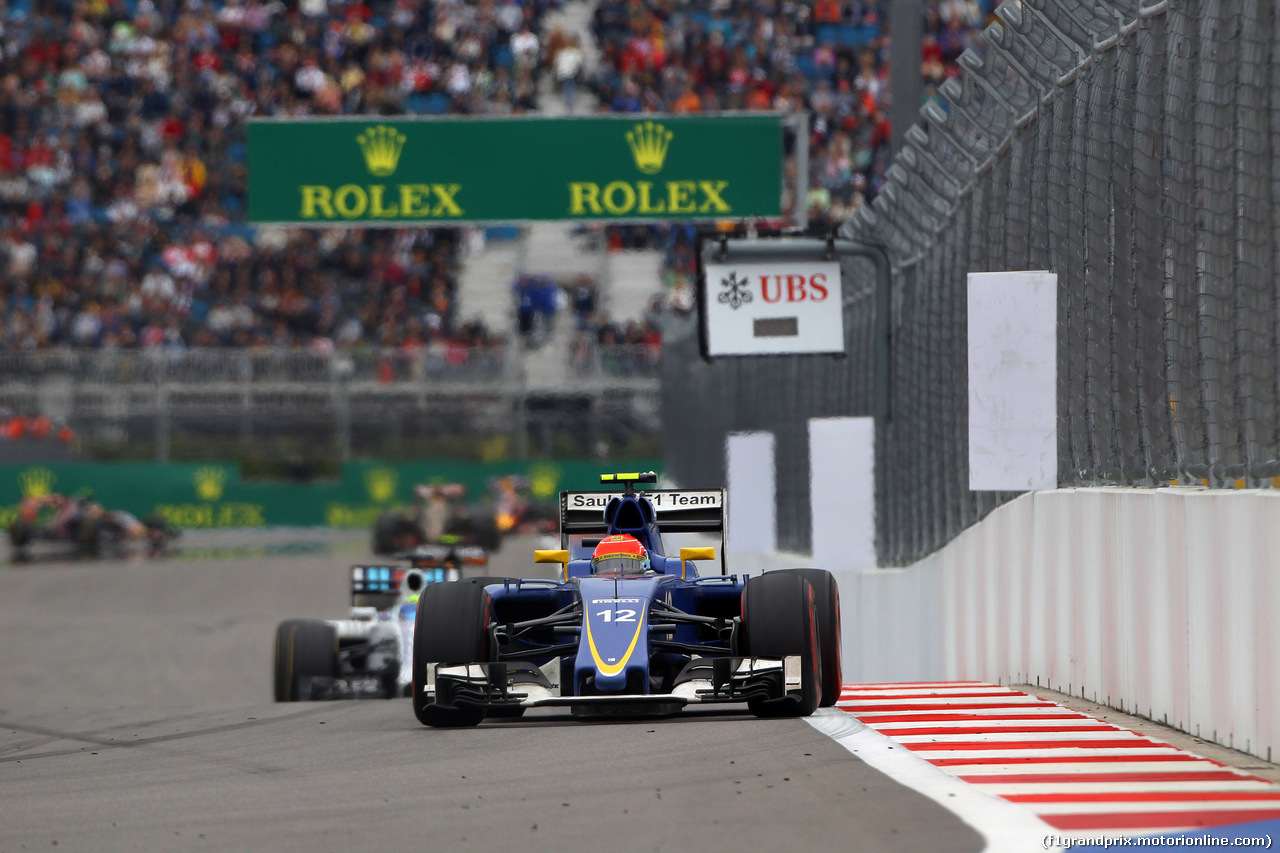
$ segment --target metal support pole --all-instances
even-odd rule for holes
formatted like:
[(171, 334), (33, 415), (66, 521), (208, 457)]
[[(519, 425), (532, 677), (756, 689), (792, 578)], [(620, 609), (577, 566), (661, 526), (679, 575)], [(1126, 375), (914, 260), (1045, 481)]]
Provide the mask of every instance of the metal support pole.
[(168, 462), (170, 458), (170, 428), (167, 380), (167, 356), (161, 354), (157, 363), (156, 420), (156, 459), (160, 462)]
[(918, 120), (923, 94), (923, 83), (921, 73), (921, 50), (924, 12), (920, 0), (895, 0), (890, 7), (890, 87), (893, 99), (890, 107), (891, 135), (891, 148), (894, 155), (902, 149), (903, 140), (907, 130)]
[(807, 196), (809, 180), (809, 118), (806, 112), (787, 116), (784, 120), (784, 125), (791, 127), (795, 136), (795, 198), (793, 216), (797, 228), (802, 232), (808, 228), (808, 213)]
[(242, 415), (240, 425), (240, 433), (242, 442), (247, 450), (252, 440), (252, 383), (253, 371), (251, 357), (249, 351), (244, 351), (239, 354), (239, 372), (241, 383), (241, 397)]
[(329, 370), (331, 387), (330, 398), (335, 409), (335, 422), (337, 442), (341, 461), (345, 463), (351, 460), (351, 417), (349, 401), (345, 379), (338, 376), (337, 372), (334, 368), (334, 359), (329, 360)]

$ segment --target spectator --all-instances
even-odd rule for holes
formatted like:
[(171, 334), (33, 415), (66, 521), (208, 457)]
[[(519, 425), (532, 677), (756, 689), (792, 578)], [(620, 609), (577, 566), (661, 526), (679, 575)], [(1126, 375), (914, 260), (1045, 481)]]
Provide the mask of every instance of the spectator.
[(562, 94), (565, 108), (568, 113), (574, 112), (577, 81), (582, 71), (584, 60), (579, 37), (575, 34), (569, 38), (568, 42), (554, 53), (554, 68), (556, 85)]
[(244, 125), (247, 117), (420, 112), (440, 102), (455, 112), (516, 112), (534, 105), (545, 0), (504, 0), (496, 5), (377, 0), (331, 5), (318, 0), (289, 4), (244, 0), (208, 3), (90, 3), (71, 7), (35, 0), (10, 10), (0, 68), (0, 348), (281, 345), (314, 348), (417, 345), (419, 338), (464, 339), (455, 312), (459, 235), (451, 229), (313, 232), (244, 226), (246, 183)]
[[(810, 168), (819, 181), (800, 199), (823, 226), (836, 225), (876, 193), (889, 157), (889, 129), (886, 115), (888, 36), (879, 0), (816, 0), (794, 4), (792, 14), (777, 15), (744, 0), (677, 6), (657, 0), (602, 0), (593, 17), (593, 31), (601, 45), (603, 63), (589, 84), (612, 111), (713, 112), (726, 109), (789, 112), (805, 110), (811, 115)], [(933, 84), (956, 72), (955, 62), (991, 10), (993, 0), (926, 0), (921, 74)]]

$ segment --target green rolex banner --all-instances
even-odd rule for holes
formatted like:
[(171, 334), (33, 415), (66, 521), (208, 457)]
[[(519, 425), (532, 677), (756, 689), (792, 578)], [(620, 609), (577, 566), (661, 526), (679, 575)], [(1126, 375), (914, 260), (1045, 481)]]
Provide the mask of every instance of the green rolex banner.
[(710, 116), (651, 116), (386, 119), (379, 117), (251, 120), (248, 128), (249, 219), (253, 223), (379, 225), (548, 220), (619, 220), (777, 217), (781, 212), (783, 161), (782, 116), (778, 114), (737, 114)]
[[(343, 463), (339, 479), (303, 483), (242, 480), (236, 463), (56, 463), (45, 465), (0, 465), (0, 530), (6, 529), (18, 515), (22, 499), (55, 493), (69, 495), (87, 488), (105, 508), (126, 511), (143, 518), (156, 513), (178, 528), (206, 528), (290, 526), (370, 527), (381, 512), (413, 502), (416, 483), (455, 483), (464, 487), (468, 502), (491, 501), (496, 482), (511, 476), (521, 481), (520, 494), (530, 501), (555, 503), (560, 490), (598, 490), (602, 464), (578, 460), (523, 462), (468, 463), (449, 460), (428, 460), (405, 463), (367, 461)], [(638, 470), (661, 470), (661, 460), (628, 461), (625, 466)]]

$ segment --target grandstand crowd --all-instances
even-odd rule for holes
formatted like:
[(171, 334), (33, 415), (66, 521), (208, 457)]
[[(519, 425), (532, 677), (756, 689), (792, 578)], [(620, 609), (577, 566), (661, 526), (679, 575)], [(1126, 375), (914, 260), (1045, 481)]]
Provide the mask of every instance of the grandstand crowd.
[[(507, 114), (536, 109), (539, 76), (550, 73), (570, 106), (584, 68), (578, 35), (546, 30), (546, 12), (557, 0), (296, 0), (11, 0), (0, 15), (0, 350), (64, 347), (398, 347), (489, 343), (490, 333), (456, 312), (461, 235), (454, 229), (315, 230), (246, 226), (245, 126), (247, 117), (364, 114)], [(601, 110), (619, 112), (807, 111), (811, 116), (811, 180), (803, 199), (815, 221), (837, 223), (875, 195), (888, 163), (886, 6), (890, 0), (714, 0), (601, 0), (591, 23), (602, 61), (581, 84), (595, 94)], [(991, 0), (927, 0), (921, 71), (931, 86), (955, 72), (954, 61), (991, 13)], [(692, 270), (692, 232), (682, 225), (610, 229), (611, 247), (661, 246), (673, 277)], [(654, 339), (644, 324), (580, 318), (598, 342)]]

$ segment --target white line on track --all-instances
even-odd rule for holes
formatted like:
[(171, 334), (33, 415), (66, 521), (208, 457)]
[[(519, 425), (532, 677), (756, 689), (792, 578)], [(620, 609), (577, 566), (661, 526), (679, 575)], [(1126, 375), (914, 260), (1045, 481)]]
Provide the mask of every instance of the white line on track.
[(1188, 781), (1094, 782), (1050, 782), (1000, 783), (982, 782), (983, 790), (1000, 796), (1034, 794), (1084, 794), (1088, 793), (1127, 794), (1140, 794), (1170, 792), (1266, 792), (1274, 790), (1274, 786), (1264, 781), (1241, 780), (1201, 782)]
[(1174, 762), (1163, 762), (1143, 761), (1139, 758), (1129, 762), (1065, 762), (1048, 764), (1034, 761), (1019, 763), (945, 765), (945, 771), (960, 776), (1005, 775), (1030, 772), (1071, 774), (1080, 773), (1106, 773), (1167, 772), (1174, 770), (1181, 772), (1208, 772), (1223, 771), (1222, 766), (1208, 761), (1185, 760)]
[[(984, 726), (981, 720), (963, 720), (919, 721), (907, 720), (903, 721), (868, 723), (871, 727), (887, 733), (903, 729), (954, 729), (977, 728)], [(1093, 718), (1083, 717), (1046, 717), (1030, 720), (1017, 720), (1001, 721), (1004, 727), (1020, 728), (1077, 727), (1083, 726), (1096, 727), (1105, 727), (1109, 730), (1120, 730)], [(988, 726), (983, 731), (990, 731)]]
[(1023, 853), (1040, 847), (1040, 839), (1056, 831), (1031, 812), (969, 784), (934, 766), (843, 712), (832, 708), (825, 708), (804, 719), (814, 728), (830, 737), (865, 763), (944, 807), (984, 836), (986, 842), (985, 853)]
[(1122, 753), (1127, 757), (1171, 754), (1175, 748), (1161, 746), (1139, 747), (1124, 747), (1120, 746), (1103, 748), (1067, 747), (1031, 748), (1027, 749), (1005, 749), (998, 746), (984, 747), (978, 748), (950, 749), (938, 749), (916, 752), (927, 759), (986, 758), (1028, 759), (1042, 757), (1072, 756), (1077, 757), (1118, 755)]
[(1143, 800), (1118, 802), (1088, 802), (1070, 801), (1027, 804), (1041, 815), (1086, 814), (1120, 814), (1174, 812), (1185, 810), (1190, 804), (1198, 810), (1229, 811), (1272, 809), (1276, 807), (1275, 801), (1259, 800), (1231, 801), (1214, 800), (1193, 802)]
[[(1058, 741), (1084, 740), (1095, 741), (1114, 741), (1121, 743), (1127, 741), (1139, 741), (1150, 743), (1149, 739), (1128, 731), (1115, 729), (1110, 731), (1059, 731), (1037, 732), (1011, 731), (990, 732), (979, 735), (938, 733), (914, 735), (906, 735), (892, 734), (893, 739), (905, 744), (930, 743), (944, 743), (948, 741), (989, 743), (997, 749), (1002, 743), (1013, 742)], [(879, 730), (880, 726), (871, 726)]]

